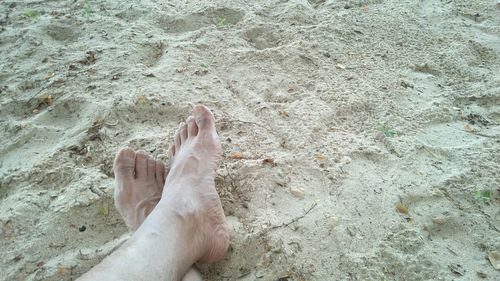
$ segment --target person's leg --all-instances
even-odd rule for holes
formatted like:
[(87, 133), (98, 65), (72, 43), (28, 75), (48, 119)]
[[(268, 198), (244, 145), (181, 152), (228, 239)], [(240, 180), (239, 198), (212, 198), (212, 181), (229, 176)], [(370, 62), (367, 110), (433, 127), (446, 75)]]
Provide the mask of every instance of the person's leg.
[(220, 260), (226, 252), (229, 244), (229, 237), (224, 215), (219, 197), (215, 189), (214, 181), (216, 165), (221, 153), (220, 143), (215, 128), (215, 121), (210, 111), (205, 106), (196, 106), (193, 111), (193, 116), (187, 119), (187, 124), (183, 124), (176, 135), (175, 144), (173, 151), (175, 157), (165, 183), (168, 188), (164, 188), (161, 199), (130, 239), (117, 250), (83, 276), (80, 280), (180, 280), (196, 260), (214, 262)]
[[(166, 178), (168, 171), (163, 161), (154, 159), (145, 152), (141, 151), (136, 152), (130, 148), (123, 148), (117, 154), (115, 158), (113, 168), (115, 176), (115, 182), (114, 197), (115, 205), (132, 234), (136, 231), (160, 200)], [(202, 281), (201, 274), (192, 267), (181, 280), (186, 281)]]

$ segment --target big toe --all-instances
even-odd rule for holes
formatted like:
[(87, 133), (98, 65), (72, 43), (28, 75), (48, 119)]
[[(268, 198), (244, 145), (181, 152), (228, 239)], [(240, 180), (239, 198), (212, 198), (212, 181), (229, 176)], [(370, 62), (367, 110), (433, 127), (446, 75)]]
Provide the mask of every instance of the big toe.
[(193, 116), (194, 118), (199, 131), (211, 131), (215, 132), (215, 119), (212, 113), (206, 106), (202, 105), (198, 105), (194, 107), (193, 112)]
[(121, 178), (133, 178), (134, 174), (135, 164), (135, 151), (131, 148), (122, 148), (117, 154), (114, 161), (113, 168), (116, 177)]

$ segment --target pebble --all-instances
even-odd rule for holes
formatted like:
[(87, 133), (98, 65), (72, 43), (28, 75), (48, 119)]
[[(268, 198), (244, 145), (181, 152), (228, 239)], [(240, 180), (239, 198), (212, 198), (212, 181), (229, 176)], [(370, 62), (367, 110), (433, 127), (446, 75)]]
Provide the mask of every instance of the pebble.
[(350, 157), (346, 156), (344, 156), (343, 158), (342, 156), (341, 163), (348, 164), (352, 162), (352, 159)]
[(331, 228), (332, 228), (336, 227), (339, 223), (340, 219), (336, 216), (333, 215), (328, 218), (328, 223)]
[(433, 223), (438, 225), (442, 225), (446, 223), (448, 219), (445, 217), (434, 217), (431, 219)]
[(496, 251), (493, 251), (488, 254), (488, 258), (491, 263), (496, 270), (500, 270), (500, 252)]
[(304, 191), (299, 188), (293, 187), (291, 187), (290, 190), (291, 194), (298, 198), (304, 198)]
[(437, 189), (433, 191), (432, 195), (438, 197), (444, 197), (445, 195), (446, 194), (442, 191), (438, 189)]

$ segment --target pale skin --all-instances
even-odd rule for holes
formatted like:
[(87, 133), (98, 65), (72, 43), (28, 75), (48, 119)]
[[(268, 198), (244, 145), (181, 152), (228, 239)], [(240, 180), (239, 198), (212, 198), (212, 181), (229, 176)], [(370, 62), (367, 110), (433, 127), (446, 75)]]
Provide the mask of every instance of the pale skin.
[(226, 252), (229, 244), (229, 235), (220, 199), (215, 189), (215, 171), (221, 152), (220, 142), (215, 129), (215, 121), (211, 112), (205, 106), (195, 106), (192, 116), (188, 117), (185, 123), (181, 123), (175, 137), (175, 144), (170, 148), (172, 160), (168, 171), (162, 162), (154, 159), (141, 151), (136, 152), (128, 148), (120, 150), (116, 157), (114, 167), (116, 180), (115, 197), (116, 206), (129, 228), (133, 233), (127, 242), (84, 275), (78, 280), (201, 280), (201, 276), (191, 267), (196, 261), (215, 262), (221, 259)]

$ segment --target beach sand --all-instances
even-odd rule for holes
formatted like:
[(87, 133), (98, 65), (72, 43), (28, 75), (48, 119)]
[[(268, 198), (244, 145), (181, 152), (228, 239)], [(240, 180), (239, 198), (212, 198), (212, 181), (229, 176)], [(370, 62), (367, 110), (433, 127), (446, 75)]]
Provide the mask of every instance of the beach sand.
[(128, 238), (127, 229), (114, 207), (112, 160), (119, 147), (141, 148), (168, 162), (166, 152), (178, 123), (186, 119), (195, 104), (204, 104), (214, 111), (223, 147), (223, 158), (215, 180), (231, 230), (231, 247), (225, 259), (214, 265), (197, 265), (207, 280), (500, 280), (500, 272), (493, 267), (495, 251), (500, 251), (500, 4), (493, 0), (435, 0), (149, 1), (56, 0), (22, 1), (0, 1), (0, 280), (73, 280), (91, 268)]

